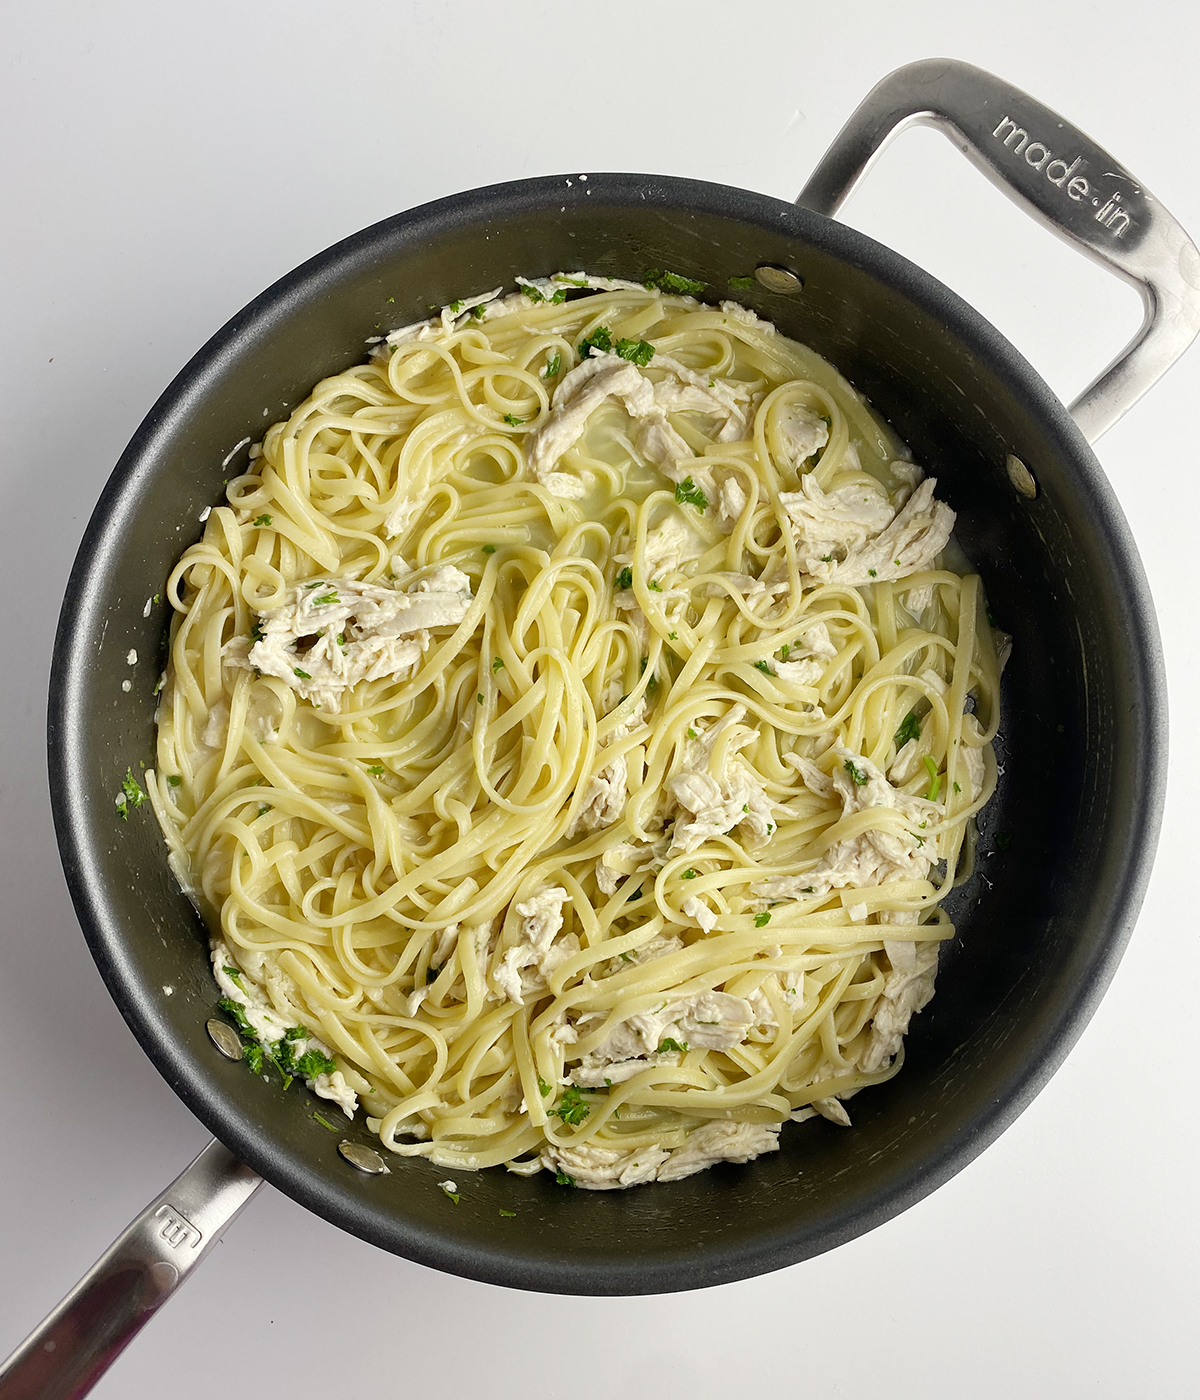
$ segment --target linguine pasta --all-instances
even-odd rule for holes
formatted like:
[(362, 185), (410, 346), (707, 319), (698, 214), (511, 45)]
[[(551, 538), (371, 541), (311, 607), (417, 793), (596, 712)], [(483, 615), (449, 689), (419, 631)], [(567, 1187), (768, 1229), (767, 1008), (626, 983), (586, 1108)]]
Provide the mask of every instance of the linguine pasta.
[(325, 380), (264, 438), (168, 581), (174, 619), (149, 790), (176, 871), (212, 925), (215, 975), (254, 1068), (300, 1076), (349, 1115), (362, 1114), (388, 1150), (460, 1170), (501, 1165), (596, 1189), (676, 1179), (720, 1160), (742, 1161), (777, 1147), (780, 1124), (816, 1115), (847, 1125), (846, 1099), (898, 1072), (908, 1020), (932, 995), (939, 943), (954, 932), (938, 902), (969, 869), (973, 818), (994, 791), (999, 666), (977, 576), (954, 565), (953, 514), (867, 405), (828, 363), (732, 302), (715, 307), (655, 286), (562, 275), (461, 303), (376, 345), (367, 362)]

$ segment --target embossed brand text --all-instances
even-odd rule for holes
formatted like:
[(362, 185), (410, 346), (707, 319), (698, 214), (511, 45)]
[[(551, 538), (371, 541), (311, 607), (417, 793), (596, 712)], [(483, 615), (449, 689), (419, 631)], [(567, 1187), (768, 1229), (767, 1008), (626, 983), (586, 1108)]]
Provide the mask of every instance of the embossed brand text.
[(1120, 238), (1131, 224), (1131, 216), (1121, 203), (1122, 196), (1120, 190), (1103, 199), (1094, 184), (1082, 173), (1089, 163), (1078, 155), (1071, 161), (1057, 155), (1042, 141), (1030, 139), (1029, 132), (1005, 114), (992, 134), (1014, 157), (1021, 158), (1033, 169), (1042, 172), (1050, 183), (1063, 190), (1070, 199), (1078, 203), (1090, 204), (1095, 210), (1094, 219), (1116, 238)]

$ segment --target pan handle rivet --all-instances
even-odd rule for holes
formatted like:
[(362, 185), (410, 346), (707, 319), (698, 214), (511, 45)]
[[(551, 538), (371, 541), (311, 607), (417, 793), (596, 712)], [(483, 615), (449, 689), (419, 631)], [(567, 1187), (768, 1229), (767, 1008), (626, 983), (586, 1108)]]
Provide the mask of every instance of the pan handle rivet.
[(770, 264), (761, 264), (755, 270), (754, 276), (759, 283), (769, 291), (782, 294), (795, 294), (803, 289), (804, 283), (802, 278), (792, 271), (784, 267)]
[(348, 1140), (340, 1142), (337, 1151), (353, 1166), (366, 1174), (388, 1174), (389, 1170), (379, 1153), (363, 1145)]
[(223, 1056), (232, 1060), (241, 1060), (243, 1056), (242, 1042), (235, 1030), (225, 1022), (213, 1017), (206, 1024), (206, 1030), (213, 1043)]
[(1030, 500), (1036, 499), (1038, 492), (1038, 486), (1033, 476), (1021, 459), (1011, 453), (1006, 456), (1006, 470), (1010, 483), (1019, 494)]

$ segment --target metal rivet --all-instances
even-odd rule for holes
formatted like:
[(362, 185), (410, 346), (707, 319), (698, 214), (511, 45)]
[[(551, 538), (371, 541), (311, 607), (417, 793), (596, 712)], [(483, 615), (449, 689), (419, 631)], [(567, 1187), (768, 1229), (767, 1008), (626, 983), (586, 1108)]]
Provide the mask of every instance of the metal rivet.
[(353, 1166), (366, 1174), (389, 1174), (390, 1170), (380, 1155), (372, 1149), (352, 1141), (342, 1141), (338, 1147), (339, 1153)]
[(795, 294), (803, 289), (804, 283), (802, 278), (787, 268), (778, 265), (762, 264), (757, 267), (754, 274), (757, 281), (769, 291), (782, 294)]
[(1011, 484), (1018, 493), (1030, 500), (1036, 499), (1038, 492), (1038, 487), (1034, 478), (1024, 463), (1017, 457), (1011, 453), (1006, 456), (1006, 470)]
[(241, 1060), (243, 1056), (242, 1042), (234, 1029), (224, 1021), (214, 1018), (206, 1022), (207, 1033), (218, 1050), (226, 1057), (232, 1060)]

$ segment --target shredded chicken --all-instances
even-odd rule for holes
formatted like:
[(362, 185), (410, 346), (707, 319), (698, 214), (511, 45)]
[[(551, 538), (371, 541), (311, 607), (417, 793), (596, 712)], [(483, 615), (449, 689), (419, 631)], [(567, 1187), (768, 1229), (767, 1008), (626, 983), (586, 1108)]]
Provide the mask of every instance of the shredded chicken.
[[(755, 1013), (748, 1000), (712, 990), (662, 1007), (658, 1010), (636, 1013), (619, 1022), (600, 1045), (585, 1055), (571, 1073), (571, 1081), (584, 1088), (623, 1082), (655, 1064), (677, 1063), (679, 1051), (674, 1048), (724, 1050), (742, 1042), (755, 1022)], [(582, 1029), (588, 1022), (582, 1016), (577, 1024)]]
[(748, 844), (763, 845), (773, 830), (774, 807), (747, 765), (736, 757), (737, 751), (755, 737), (752, 730), (744, 729), (725, 743), (718, 743), (725, 731), (737, 727), (745, 714), (744, 705), (735, 705), (716, 725), (688, 742), (683, 767), (666, 785), (667, 794), (683, 814), (676, 819), (669, 853), (692, 852), (711, 836), (724, 834), (744, 824)]
[(515, 905), (514, 911), (521, 921), (519, 942), (506, 951), (492, 978), (496, 988), (517, 1005), (525, 1005), (525, 998), (546, 989), (547, 981), (553, 970), (579, 950), (579, 940), (575, 933), (559, 938), (563, 925), (562, 906), (569, 901), (568, 891), (560, 886), (542, 888), (525, 902)]
[(321, 578), (287, 590), (285, 603), (260, 615), (261, 638), (246, 650), (244, 642), (229, 643), (224, 654), (231, 663), (251, 667), (282, 680), (316, 706), (338, 710), (343, 694), (361, 681), (400, 676), (412, 670), (429, 644), (429, 629), (460, 624), (473, 602), (469, 578), (454, 566), (440, 566), (407, 590), (341, 578)]
[[(628, 766), (626, 756), (620, 755), (588, 777), (583, 796), (583, 803), (567, 835), (572, 837), (578, 829), (593, 830), (610, 825), (619, 819), (625, 807), (627, 796)], [(644, 725), (645, 701), (641, 696), (630, 709), (630, 713), (611, 730), (602, 742), (601, 750), (629, 736)]]
[(922, 879), (927, 875), (935, 856), (935, 845), (920, 835), (921, 824), (941, 815), (940, 804), (899, 792), (865, 756), (837, 746), (834, 751), (837, 764), (829, 775), (810, 760), (791, 754), (784, 757), (799, 772), (807, 788), (820, 797), (840, 797), (843, 817), (871, 809), (894, 810), (903, 816), (906, 830), (899, 834), (880, 826), (834, 844), (809, 872), (757, 882), (751, 886), (752, 893), (769, 898), (785, 898), (805, 894), (825, 895), (833, 888), (873, 886), (897, 879)]
[(932, 941), (884, 940), (884, 950), (892, 967), (874, 1011), (870, 1039), (862, 1061), (862, 1067), (868, 1074), (878, 1070), (898, 1052), (913, 1015), (921, 1011), (933, 996), (938, 961), (939, 943)]
[(670, 1153), (655, 1145), (631, 1149), (604, 1148), (589, 1143), (574, 1147), (547, 1146), (540, 1159), (547, 1169), (570, 1177), (576, 1187), (593, 1190), (621, 1189), (655, 1181), (677, 1181), (722, 1161), (744, 1163), (778, 1148), (779, 1125), (714, 1120), (691, 1131), (683, 1145)]

